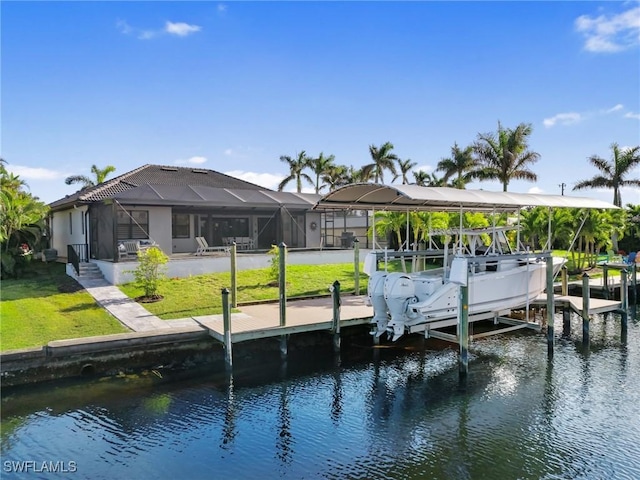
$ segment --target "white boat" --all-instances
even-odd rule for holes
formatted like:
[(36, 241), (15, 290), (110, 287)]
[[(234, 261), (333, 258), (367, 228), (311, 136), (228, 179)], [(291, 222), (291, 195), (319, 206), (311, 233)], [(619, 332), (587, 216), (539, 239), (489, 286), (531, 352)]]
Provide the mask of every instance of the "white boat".
[[(491, 227), (482, 231), (464, 231), (461, 225), (458, 231), (457, 250), (450, 263), (445, 247), (443, 268), (416, 273), (403, 273), (371, 272), (368, 287), (368, 298), (374, 309), (372, 322), (375, 326), (374, 334), (379, 336), (387, 332), (396, 340), (407, 331), (420, 331), (420, 326), (438, 328), (446, 324), (453, 325), (458, 316), (460, 284), (467, 284), (469, 316), (489, 318), (505, 314), (510, 310), (523, 307), (544, 291), (547, 285), (546, 265), (551, 252), (533, 253), (521, 250), (514, 252), (509, 249), (503, 227)], [(364, 209), (394, 211), (450, 211), (462, 213), (467, 211), (502, 212), (518, 212), (522, 208), (532, 206), (580, 208), (617, 209), (615, 205), (590, 198), (559, 195), (529, 194), (458, 189), (446, 187), (423, 187), (415, 185), (385, 185), (362, 183), (345, 186), (331, 192), (318, 202), (316, 209), (333, 210)], [(565, 259), (552, 257), (553, 275), (557, 273)], [(491, 234), (491, 244), (483, 250), (484, 244), (480, 240), (484, 234)], [(365, 260), (365, 266), (378, 263), (370, 258)], [(373, 242), (375, 248), (375, 228)]]
[[(374, 309), (374, 315), (371, 322), (375, 325), (374, 335), (378, 336), (388, 333), (394, 342), (411, 327), (458, 317), (460, 282), (468, 285), (468, 312), (470, 316), (489, 313), (498, 316), (526, 306), (546, 289), (546, 258), (534, 253), (505, 251), (508, 246), (504, 228), (461, 230), (467, 241), (467, 247), (454, 256), (449, 268), (440, 268), (414, 273), (390, 273), (379, 271), (372, 273), (368, 286), (368, 299)], [(493, 240), (490, 246), (482, 253), (475, 248), (481, 245), (480, 237), (491, 232)], [(561, 258), (553, 257), (554, 276), (566, 261)]]

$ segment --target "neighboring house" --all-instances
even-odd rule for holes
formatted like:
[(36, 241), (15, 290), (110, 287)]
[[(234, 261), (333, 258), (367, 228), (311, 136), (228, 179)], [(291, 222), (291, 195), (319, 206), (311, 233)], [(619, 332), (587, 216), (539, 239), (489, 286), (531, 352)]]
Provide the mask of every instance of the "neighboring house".
[(195, 252), (197, 248), (196, 237), (204, 237), (210, 246), (221, 246), (236, 239), (248, 240), (253, 250), (269, 250), (273, 244), (285, 243), (289, 247), (321, 247), (321, 212), (311, 210), (321, 195), (273, 191), (212, 170), (171, 166), (146, 165), (92, 187), (84, 189), (50, 204), (51, 212), (49, 218), (50, 246), (58, 251), (58, 256), (64, 261), (67, 256), (67, 246), (72, 245), (82, 261), (92, 259), (119, 262), (118, 250), (125, 241), (132, 240), (157, 244), (166, 254)]

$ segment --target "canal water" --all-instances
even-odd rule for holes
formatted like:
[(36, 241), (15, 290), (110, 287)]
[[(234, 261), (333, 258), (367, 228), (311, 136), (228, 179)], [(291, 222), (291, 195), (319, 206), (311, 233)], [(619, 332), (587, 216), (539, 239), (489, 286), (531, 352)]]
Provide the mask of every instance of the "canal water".
[(339, 359), (326, 351), (292, 358), (284, 365), (241, 365), (231, 379), (204, 371), (188, 379), (166, 369), (72, 383), (63, 382), (2, 392), (2, 478), (145, 479), (558, 479), (640, 479), (640, 324), (630, 318), (626, 336), (621, 333), (619, 314), (593, 319), (588, 349), (581, 342), (581, 323), (574, 317), (570, 336), (557, 335), (555, 355), (548, 360), (545, 335), (521, 331), (474, 342), (467, 379), (459, 380), (456, 350), (433, 341), (405, 338), (395, 344), (374, 348), (364, 340), (347, 345)]

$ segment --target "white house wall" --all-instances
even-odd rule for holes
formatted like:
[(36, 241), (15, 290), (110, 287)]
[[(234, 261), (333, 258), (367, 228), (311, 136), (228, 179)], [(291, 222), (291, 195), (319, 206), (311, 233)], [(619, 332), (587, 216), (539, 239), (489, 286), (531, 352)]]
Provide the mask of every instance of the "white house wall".
[[(67, 258), (67, 245), (74, 244), (82, 244), (89, 243), (90, 239), (88, 228), (88, 218), (86, 223), (84, 217), (89, 208), (84, 205), (62, 211), (54, 212), (51, 217), (50, 228), (50, 247), (57, 250), (58, 257)], [(70, 218), (71, 220), (71, 228), (70, 225)]]
[[(156, 242), (156, 243), (165, 254), (171, 254), (173, 250), (172, 235), (172, 211), (171, 207), (140, 207), (139, 209), (149, 211), (149, 233), (150, 239)], [(127, 207), (125, 208), (129, 209), (132, 207)]]
[[(314, 211), (309, 211), (306, 215), (306, 225), (305, 229), (306, 237), (306, 246), (309, 248), (320, 248), (321, 246), (322, 231), (321, 224), (321, 216), (320, 212)], [(316, 229), (312, 228), (313, 223)]]
[[(165, 273), (168, 278), (184, 278), (197, 275), (219, 272), (229, 272), (231, 268), (230, 256), (202, 256), (183, 259), (171, 259), (165, 266)], [(325, 265), (343, 263), (350, 263), (354, 261), (354, 250), (295, 251), (287, 252), (287, 265), (301, 264), (306, 265)], [(138, 266), (138, 262), (132, 261), (115, 263), (107, 261), (92, 260), (100, 269), (108, 282), (115, 285), (129, 283), (133, 281), (132, 271)], [(271, 267), (272, 256), (268, 254), (237, 255), (237, 271), (250, 270)], [(360, 250), (360, 260), (363, 261), (369, 250)], [(74, 277), (73, 268), (68, 267), (67, 273)]]

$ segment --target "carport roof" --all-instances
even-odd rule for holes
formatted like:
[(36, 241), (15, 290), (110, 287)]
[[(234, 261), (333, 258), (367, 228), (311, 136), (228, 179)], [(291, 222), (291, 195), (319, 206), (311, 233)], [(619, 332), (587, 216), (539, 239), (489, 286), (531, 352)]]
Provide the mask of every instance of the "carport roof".
[(462, 209), (468, 211), (514, 211), (524, 207), (542, 206), (553, 207), (604, 209), (614, 209), (619, 208), (610, 203), (590, 198), (558, 195), (531, 194), (459, 189), (447, 187), (425, 187), (414, 185), (386, 185), (367, 183), (362, 183), (342, 187), (324, 196), (316, 205), (315, 209), (369, 209), (401, 211), (411, 210), (450, 211), (458, 211)]

